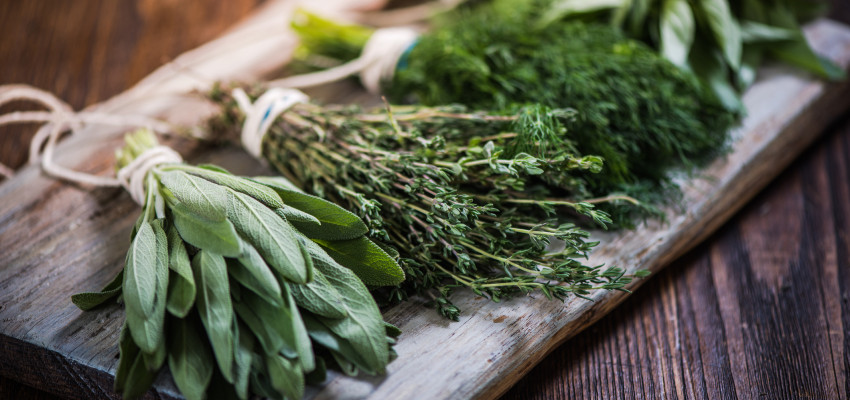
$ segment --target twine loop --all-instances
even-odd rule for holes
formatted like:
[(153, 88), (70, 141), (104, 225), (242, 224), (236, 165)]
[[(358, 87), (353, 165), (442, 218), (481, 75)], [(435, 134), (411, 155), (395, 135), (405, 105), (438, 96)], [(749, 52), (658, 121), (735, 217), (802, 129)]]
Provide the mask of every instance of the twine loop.
[(150, 170), (159, 165), (173, 163), (180, 163), (184, 160), (178, 153), (169, 147), (160, 145), (151, 148), (145, 151), (117, 172), (116, 177), (120, 184), (125, 188), (136, 203), (143, 205), (145, 200), (145, 177)]
[[(61, 134), (69, 130), (72, 135), (85, 124), (100, 124), (118, 126), (143, 126), (160, 133), (172, 132), (171, 126), (163, 121), (138, 115), (118, 115), (84, 111), (74, 112), (70, 106), (51, 93), (26, 85), (0, 85), (0, 106), (7, 103), (18, 100), (34, 102), (46, 107), (49, 111), (19, 111), (0, 115), (0, 126), (21, 123), (43, 123), (30, 143), (29, 156), (29, 164), (40, 162), (42, 170), (50, 176), (72, 182), (102, 187), (114, 187), (123, 186), (127, 187), (121, 179), (83, 173), (56, 164), (53, 159), (57, 144)], [(0, 164), (0, 174), (9, 178), (14, 174), (11, 169)]]
[(263, 139), (274, 121), (279, 115), (288, 110), (297, 103), (304, 103), (309, 101), (309, 97), (300, 90), (284, 88), (273, 88), (268, 90), (252, 104), (245, 91), (240, 88), (236, 88), (231, 92), (238, 105), (245, 115), (245, 121), (242, 128), (241, 137), (242, 144), (246, 151), (257, 159), (262, 159), (262, 145)]

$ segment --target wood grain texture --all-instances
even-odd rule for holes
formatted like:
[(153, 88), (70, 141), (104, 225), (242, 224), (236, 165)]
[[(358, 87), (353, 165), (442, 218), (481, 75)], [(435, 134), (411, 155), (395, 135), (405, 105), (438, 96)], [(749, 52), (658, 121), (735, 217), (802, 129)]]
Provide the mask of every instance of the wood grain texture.
[(503, 400), (558, 399), (580, 398), (595, 399), (669, 398), (674, 399), (846, 399), (850, 380), (847, 367), (850, 306), (850, 228), (850, 120), (846, 119), (715, 235), (646, 284), (622, 306), (554, 352), (505, 395)]
[[(26, 263), (20, 263), (27, 271), (19, 270), (15, 274), (31, 274), (27, 279), (54, 285), (51, 289), (69, 294), (79, 290), (79, 285), (90, 285), (104, 283), (109, 279), (108, 274), (99, 273), (111, 268), (111, 272), (117, 271), (124, 249), (103, 244), (89, 247), (82, 245), (87, 235), (102, 235), (109, 238), (126, 237), (127, 229), (134, 214), (133, 206), (126, 196), (116, 191), (97, 191), (90, 193), (80, 188), (72, 187), (40, 178), (25, 170), (23, 177), (34, 181), (33, 185), (39, 188), (46, 188), (57, 197), (69, 200), (69, 204), (63, 204), (59, 201), (32, 197), (22, 201), (36, 204), (28, 209), (0, 209), (0, 216), (6, 215), (8, 219), (0, 219), (0, 247), (6, 256), (6, 248), (13, 249), (11, 266), (25, 258)], [(469, 296), (468, 302), (482, 308), (460, 324), (449, 324), (444, 321), (434, 321), (439, 325), (431, 327), (437, 336), (454, 340), (461, 334), (467, 341), (482, 340), (472, 332), (463, 333), (464, 326), (486, 318), (487, 323), (500, 330), (512, 330), (513, 336), (500, 339), (498, 346), (506, 350), (479, 357), (481, 366), (485, 368), (507, 356), (523, 355), (528, 352), (534, 354), (512, 368), (505, 379), (505, 366), (482, 377), (484, 382), (490, 382), (490, 391), (483, 394), (490, 395), (502, 390), (532, 366), (546, 351), (544, 347), (528, 345), (528, 339), (539, 333), (539, 326), (562, 324), (564, 316), (554, 316), (550, 319), (529, 324), (523, 313), (522, 305), (531, 301), (523, 298), (512, 302), (505, 308), (495, 307), (483, 300)], [(30, 377), (35, 376), (40, 380), (35, 382), (50, 382), (65, 387), (89, 388), (89, 395), (96, 397), (110, 397), (109, 384), (102, 384), (96, 376), (90, 376), (79, 372), (75, 364), (64, 364), (51, 359), (56, 353), (41, 355), (27, 350), (16, 353), (15, 346), (21, 343), (15, 342), (11, 344), (2, 343), (0, 349), (6, 349), (11, 354), (8, 359), (0, 355), (0, 370), (3, 374), (12, 375), (27, 368), (20, 368), (21, 364), (34, 358), (46, 366), (58, 371), (44, 372), (50, 368), (34, 368), (42, 374), (30, 373)], [(49, 340), (65, 340), (82, 337), (106, 343), (114, 343), (115, 322), (121, 320), (120, 311), (110, 310), (97, 315), (85, 314), (75, 315), (69, 328), (62, 330)], [(58, 307), (64, 312), (75, 312), (67, 303), (48, 301), (35, 302), (27, 308), (10, 301), (8, 297), (2, 297), (7, 288), (0, 288), (0, 306), (10, 304), (15, 308), (7, 311), (0, 309), (0, 317), (9, 319), (1, 325), (5, 328), (7, 322), (45, 326), (50, 325), (49, 316), (39, 315), (37, 307)], [(11, 222), (19, 223), (18, 228), (25, 226), (35, 234), (33, 239), (45, 246), (36, 254), (27, 254), (27, 248), (20, 249), (24, 239), (2, 235)], [(438, 387), (443, 380), (451, 383), (452, 377), (427, 383), (437, 389), (430, 394), (463, 397), (463, 393), (475, 393), (483, 387), (478, 380), (455, 386), (454, 393), (451, 387)], [(381, 382), (339, 380), (330, 384), (326, 393), (343, 391), (349, 393), (360, 389), (368, 393), (372, 391), (372, 384)], [(76, 241), (61, 237), (69, 226), (79, 222), (92, 223), (91, 230), (86, 232)], [(649, 393), (660, 393), (650, 373), (645, 371), (632, 377), (632, 383), (648, 388)], [(392, 314), (395, 321), (412, 326), (423, 320), (419, 314), (408, 314), (404, 308)], [(660, 330), (645, 331), (642, 339), (636, 339), (630, 332), (624, 333), (623, 340), (653, 344), (659, 340)], [(667, 318), (668, 312), (676, 313), (679, 305), (668, 297), (666, 302), (662, 302), (667, 308), (653, 314), (656, 320)], [(62, 265), (45, 266), (43, 262), (56, 254), (69, 254), (73, 257)], [(112, 161), (106, 159), (87, 164), (93, 171), (107, 171)], [(419, 343), (424, 352), (415, 356), (432, 357), (439, 348), (430, 343)], [(64, 270), (85, 271), (84, 275), (63, 281), (57, 278)], [(106, 153), (107, 149), (116, 145), (113, 138), (95, 151), (96, 155)], [(52, 227), (49, 215), (58, 216), (68, 224)], [(587, 396), (595, 386), (586, 381), (583, 387), (587, 390), (584, 394), (577, 392), (577, 397)], [(405, 337), (409, 344), (414, 345), (416, 329), (411, 329)], [(824, 121), (819, 118), (808, 122), (814, 125), (813, 131), (817, 132)], [(36, 285), (29, 288), (32, 292), (14, 294), (32, 296), (40, 287)], [(26, 340), (34, 339), (33, 327), (22, 337)], [(102, 355), (75, 349), (82, 352), (84, 357), (98, 357)], [(415, 386), (402, 394), (420, 394)], [(115, 213), (102, 213), (102, 209), (117, 207)], [(102, 330), (92, 329), (88, 324), (101, 323)], [(835, 106), (843, 104), (837, 100), (820, 106)], [(580, 326), (589, 323), (590, 318), (578, 319)], [(550, 348), (562, 338), (549, 339)], [(417, 313), (431, 313), (418, 307), (413, 307)], [(233, 163), (233, 159), (219, 158), (220, 162)], [(638, 347), (638, 351), (646, 352), (653, 347)], [(815, 107), (820, 112), (832, 111), (825, 107)], [(95, 259), (101, 265), (90, 265), (89, 259)], [(0, 282), (5, 277), (1, 275), (11, 269), (7, 267), (0, 274)], [(740, 277), (735, 275), (723, 282), (729, 285), (728, 281)], [(748, 348), (734, 350), (739, 355)], [(722, 346), (725, 341), (715, 341), (715, 345)], [(693, 366), (689, 365), (679, 369), (686, 371)], [(748, 371), (739, 369), (734, 372), (742, 374)], [(123, 241), (118, 240), (113, 245), (120, 246)], [(676, 363), (663, 364), (675, 368)], [(22, 193), (11, 189), (8, 193)], [(748, 281), (739, 286), (746, 288)], [(382, 383), (388, 384), (390, 377)], [(800, 143), (794, 143), (796, 150)], [(62, 301), (67, 302), (67, 294)], [(112, 329), (112, 337), (107, 331)], [(22, 219), (8, 217), (13, 215)], [(750, 381), (743, 381), (746, 386)], [(608, 303), (612, 308), (614, 303)]]

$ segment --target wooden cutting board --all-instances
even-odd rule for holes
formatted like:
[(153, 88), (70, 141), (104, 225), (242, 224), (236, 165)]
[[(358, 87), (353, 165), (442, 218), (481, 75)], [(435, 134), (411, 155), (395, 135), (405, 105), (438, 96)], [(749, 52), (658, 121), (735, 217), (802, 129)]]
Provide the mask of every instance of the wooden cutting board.
[[(138, 214), (138, 206), (118, 189), (95, 189), (74, 186), (43, 177), (36, 168), (28, 168), (0, 186), (0, 320), (0, 374), (73, 398), (118, 397), (110, 390), (117, 356), (116, 343), (124, 312), (116, 305), (90, 313), (79, 312), (69, 301), (70, 294), (101, 287), (121, 268), (132, 224)], [(537, 294), (496, 305), (467, 293), (458, 296), (458, 305), (466, 311), (460, 322), (451, 323), (413, 302), (388, 310), (386, 317), (405, 331), (396, 348), (400, 355), (385, 377), (362, 379), (334, 376), (322, 387), (310, 391), (311, 398), (463, 398), (495, 396), (505, 390), (556, 345), (594, 321), (627, 296), (618, 292), (597, 292), (593, 303), (581, 300), (564, 303), (547, 301)], [(634, 232), (606, 235), (592, 262), (657, 271), (708, 235), (793, 159), (837, 115), (850, 106), (850, 93), (846, 84), (825, 84), (784, 69), (763, 70), (760, 82), (744, 97), (750, 114), (738, 131), (734, 154), (713, 164), (686, 192), (686, 211), (672, 212), (666, 224), (654, 223)], [(195, 115), (204, 105), (182, 94), (209, 83), (196, 76), (225, 80), (256, 78), (286, 62), (286, 49), (293, 43), (279, 22), (290, 7), (274, 2), (251, 21), (225, 37), (179, 59), (160, 70), (133, 89), (97, 107), (112, 113), (141, 113), (158, 116)], [(59, 163), (106, 175), (112, 168), (112, 150), (121, 143), (119, 130), (93, 127), (61, 143)], [(850, 30), (824, 20), (806, 28), (817, 51), (847, 67), (850, 62)], [(244, 174), (259, 172), (263, 169), (236, 149), (210, 151), (179, 140), (173, 143), (193, 162), (212, 161)], [(162, 375), (152, 396), (173, 397), (176, 392), (167, 375)]]

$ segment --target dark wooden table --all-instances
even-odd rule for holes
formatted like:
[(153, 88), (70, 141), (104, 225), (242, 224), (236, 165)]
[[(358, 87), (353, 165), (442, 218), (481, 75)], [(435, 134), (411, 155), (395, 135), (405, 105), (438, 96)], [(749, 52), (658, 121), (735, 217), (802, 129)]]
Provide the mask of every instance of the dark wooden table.
[[(816, 144), (715, 235), (642, 286), (638, 292), (608, 316), (558, 348), (505, 395), (502, 399), (631, 398), (749, 398), (830, 399), (847, 398), (850, 388), (850, 329), (850, 260), (850, 120), (846, 118), (827, 130)], [(130, 3), (107, 0), (46, 1), (0, 1), (0, 83), (28, 83), (52, 91), (78, 109), (120, 93), (160, 65), (179, 54), (215, 37), (258, 5), (261, 0), (233, 0), (200, 4), (175, 0), (138, 0)], [(0, 162), (17, 166), (24, 162), (31, 128), (0, 128)], [(0, 399), (53, 399), (51, 395), (0, 376)], [(834, 17), (850, 22), (850, 2), (835, 0)], [(22, 104), (0, 108), (0, 112), (22, 108)]]

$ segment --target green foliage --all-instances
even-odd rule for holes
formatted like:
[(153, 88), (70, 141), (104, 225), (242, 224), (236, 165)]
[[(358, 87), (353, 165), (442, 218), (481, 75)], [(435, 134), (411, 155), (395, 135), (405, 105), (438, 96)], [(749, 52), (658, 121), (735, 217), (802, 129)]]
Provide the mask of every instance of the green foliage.
[(427, 104), (463, 103), (477, 108), (515, 110), (526, 102), (573, 110), (573, 118), (560, 118), (561, 132), (535, 141), (553, 146), (572, 145), (579, 153), (600, 156), (606, 165), (600, 174), (586, 180), (587, 189), (594, 197), (623, 192), (651, 203), (669, 195), (668, 171), (672, 168), (690, 168), (704, 164), (724, 151), (728, 130), (737, 117), (714, 102), (691, 75), (658, 56), (647, 46), (628, 39), (609, 26), (579, 23), (555, 24), (534, 30), (527, 21), (533, 18), (520, 13), (504, 14), (478, 10), (437, 26), (432, 33), (424, 35), (410, 53), (406, 68), (398, 71), (386, 90), (394, 100), (414, 100)]
[[(72, 301), (83, 309), (90, 309), (121, 293), (127, 314), (119, 345), (120, 353), (115, 388), (126, 398), (138, 398), (146, 392), (167, 360), (178, 389), (189, 399), (201, 399), (212, 393), (217, 397), (246, 399), (253, 393), (276, 398), (296, 398), (302, 395), (305, 376), (325, 364), (313, 350), (324, 351), (321, 343), (312, 341), (301, 314), (314, 312), (347, 328), (339, 338), (356, 351), (341, 356), (341, 363), (354, 365), (368, 359), (364, 373), (382, 372), (390, 359), (390, 342), (381, 316), (365, 285), (346, 267), (360, 268), (363, 263), (376, 267), (370, 272), (376, 280), (397, 282), (405, 276), (396, 262), (385, 253), (369, 251), (338, 263), (300, 230), (289, 223), (282, 208), (289, 207), (273, 187), (251, 179), (234, 176), (219, 168), (171, 164), (155, 166), (145, 177), (146, 197), (143, 212), (135, 227), (124, 270), (102, 292), (75, 294)], [(326, 221), (349, 228), (346, 237), (373, 245), (365, 236), (364, 224), (352, 214), (319, 199), (287, 192), (287, 198), (298, 198), (312, 207), (293, 208), (299, 218), (320, 224)], [(127, 146), (118, 153), (119, 166), (125, 165), (156, 144), (153, 134), (145, 130), (127, 136)], [(275, 179), (276, 185), (291, 191), (289, 184)], [(332, 271), (333, 279), (324, 276)]]
[[(705, 164), (726, 150), (727, 132), (740, 115), (726, 109), (690, 72), (663, 59), (650, 47), (627, 37), (620, 30), (607, 25), (577, 21), (562, 24), (559, 19), (566, 15), (593, 21), (623, 1), (564, 1), (525, 0), (521, 1), (497, 1), (447, 14), (435, 22), (431, 31), (422, 35), (390, 82), (385, 82), (384, 89), (393, 101), (439, 105), (461, 103), (475, 109), (497, 110), (509, 114), (532, 111), (534, 106), (563, 110), (568, 114), (550, 121), (536, 121), (530, 117), (518, 121), (529, 135), (509, 146), (508, 151), (522, 151), (540, 158), (548, 148), (566, 148), (574, 154), (599, 156), (605, 165), (599, 174), (582, 176), (583, 197), (626, 195), (640, 199), (647, 207), (640, 208), (602, 205), (616, 223), (628, 226), (637, 219), (653, 213), (653, 205), (674, 202), (679, 196), (668, 176), (671, 169), (691, 170)], [(668, 6), (664, 37), (676, 37), (680, 42), (669, 42), (664, 51), (682, 66), (686, 60), (690, 15), (680, 2)], [(655, 6), (660, 2), (632, 2), (628, 14), (620, 16), (623, 26), (643, 27), (642, 21), (658, 13)], [(737, 102), (737, 95), (733, 90), (727, 97)], [(715, 71), (721, 73), (722, 57)], [(711, 69), (715, 60), (704, 63)]]
[[(459, 311), (448, 298), (452, 289), (463, 286), (497, 301), (505, 297), (540, 289), (548, 296), (562, 298), (572, 294), (582, 295), (597, 287), (622, 288), (631, 277), (604, 276), (598, 268), (585, 267), (579, 260), (596, 245), (573, 222), (606, 226), (612, 220), (594, 205), (605, 201), (631, 204), (633, 200), (621, 195), (602, 199), (586, 199), (591, 178), (603, 168), (600, 157), (578, 154), (569, 140), (544, 143), (546, 137), (561, 135), (564, 121), (574, 117), (573, 110), (532, 106), (516, 116), (467, 113), (463, 107), (400, 107), (366, 113), (354, 107), (322, 107), (312, 104), (298, 104), (282, 115), (272, 126), (263, 143), (264, 157), (288, 179), (311, 192), (356, 213), (364, 222), (375, 245), (364, 251), (363, 240), (331, 242), (318, 239), (307, 245), (320, 244), (328, 254), (313, 258), (317, 266), (324, 259), (359, 266), (351, 269), (369, 286), (389, 281), (373, 278), (378, 269), (367, 260), (357, 261), (354, 254), (374, 253), (396, 254), (408, 278), (400, 287), (377, 290), (374, 294), (383, 301), (396, 302), (418, 293), (433, 296), (438, 309), (447, 317), (457, 318)], [(210, 122), (213, 130), (225, 135), (239, 126), (239, 112), (232, 100), (221, 97), (224, 113)], [(319, 316), (332, 318), (337, 309), (331, 305), (310, 311)], [(552, 252), (546, 249), (550, 241), (566, 241), (565, 250)], [(310, 296), (305, 285), (296, 299)], [(285, 202), (289, 201), (284, 193), (278, 190)]]
[[(842, 70), (813, 52), (800, 30), (800, 23), (821, 13), (828, 2), (799, 0), (663, 0), (653, 1), (607, 0), (546, 0), (539, 3), (545, 9), (537, 23), (541, 26), (557, 25), (573, 20), (608, 22), (624, 31), (629, 37), (644, 41), (656, 49), (669, 60), (684, 69), (693, 71), (706, 87), (712, 91), (718, 100), (731, 110), (741, 110), (740, 94), (754, 82), (756, 69), (768, 55), (827, 79), (841, 79), (845, 75)], [(641, 12), (649, 4), (648, 12)], [(575, 7), (579, 2), (584, 7)]]

